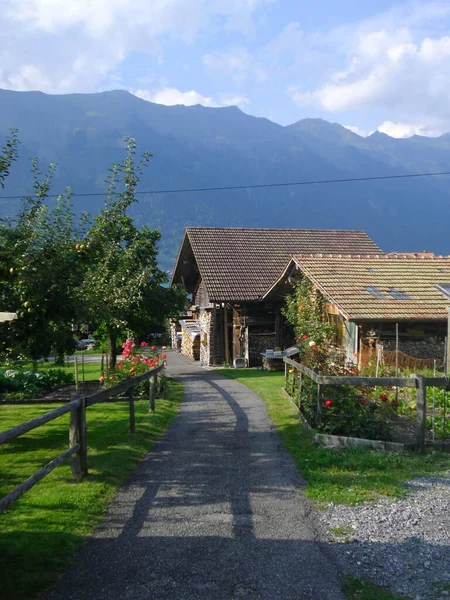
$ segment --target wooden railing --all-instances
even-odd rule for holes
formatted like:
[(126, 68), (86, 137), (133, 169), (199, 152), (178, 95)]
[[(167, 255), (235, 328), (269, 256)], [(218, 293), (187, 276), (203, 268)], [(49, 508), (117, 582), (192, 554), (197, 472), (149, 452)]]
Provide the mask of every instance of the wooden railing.
[(321, 392), (321, 386), (325, 385), (332, 386), (344, 386), (405, 387), (416, 388), (416, 425), (415, 446), (418, 451), (423, 451), (425, 446), (427, 409), (427, 402), (426, 391), (427, 387), (436, 387), (450, 390), (450, 377), (425, 377), (420, 375), (416, 375), (409, 377), (373, 377), (351, 376), (328, 376), (315, 371), (289, 358), (284, 358), (285, 366), (285, 390), (289, 395), (288, 384), (288, 365), (299, 371), (299, 386), (301, 394), (303, 376), (307, 376), (317, 384), (317, 412), (321, 412), (322, 397)]
[(81, 481), (88, 473), (88, 451), (86, 437), (86, 409), (100, 402), (116, 402), (125, 400), (117, 396), (127, 392), (127, 400), (129, 404), (129, 433), (135, 433), (134, 387), (147, 379), (149, 383), (149, 410), (155, 412), (155, 399), (161, 392), (161, 380), (158, 376), (164, 368), (163, 364), (131, 379), (122, 382), (112, 387), (101, 390), (93, 394), (79, 397), (38, 417), (16, 426), (0, 434), (0, 445), (8, 443), (33, 430), (70, 412), (69, 437), (69, 448), (44, 466), (0, 500), (0, 514), (9, 507), (21, 496), (67, 459), (71, 458), (72, 474), (77, 481)]

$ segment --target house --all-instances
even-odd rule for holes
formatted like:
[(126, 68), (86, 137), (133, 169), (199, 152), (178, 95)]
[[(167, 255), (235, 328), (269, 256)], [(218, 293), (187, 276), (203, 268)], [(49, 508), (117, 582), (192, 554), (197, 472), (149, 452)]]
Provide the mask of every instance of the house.
[(315, 230), (189, 227), (185, 231), (172, 277), (172, 284), (181, 284), (191, 297), (188, 312), (177, 322), (172, 323), (173, 346), (177, 340), (177, 328), (181, 334), (181, 352), (194, 359), (198, 357), (202, 365), (220, 365), (225, 362), (237, 365), (257, 366), (261, 364), (261, 353), (267, 349), (284, 348), (293, 344), (293, 333), (282, 317), (283, 298), (265, 299), (266, 293), (281, 276), (292, 254), (321, 252), (330, 253), (349, 253), (380, 254), (380, 249), (363, 231), (343, 230)]
[(336, 344), (345, 347), (347, 360), (364, 365), (381, 345), (386, 350), (394, 350), (398, 341), (398, 348), (406, 354), (423, 358), (443, 358), (447, 328), (450, 281), (450, 258), (422, 254), (359, 256), (327, 254), (294, 255), (281, 277), (265, 295), (265, 299), (276, 301), (288, 292), (294, 281), (306, 276), (322, 294), (325, 300), (326, 318), (335, 326), (337, 333)]
[(18, 317), (16, 313), (8, 312), (0, 312), (0, 323), (11, 321), (17, 319)]

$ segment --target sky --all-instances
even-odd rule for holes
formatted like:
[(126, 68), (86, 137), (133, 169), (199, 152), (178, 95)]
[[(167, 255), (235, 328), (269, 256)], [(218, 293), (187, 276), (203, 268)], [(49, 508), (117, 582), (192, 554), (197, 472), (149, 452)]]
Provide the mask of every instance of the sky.
[(3, 0), (0, 18), (0, 87), (19, 91), (34, 90), (58, 94), (124, 89), (146, 100), (168, 105), (177, 104), (215, 106), (237, 105), (246, 113), (287, 125), (308, 117), (337, 122), (362, 135), (368, 135), (377, 129), (394, 137), (407, 137), (416, 134), (436, 137), (450, 130), (450, 1), (336, 0)]

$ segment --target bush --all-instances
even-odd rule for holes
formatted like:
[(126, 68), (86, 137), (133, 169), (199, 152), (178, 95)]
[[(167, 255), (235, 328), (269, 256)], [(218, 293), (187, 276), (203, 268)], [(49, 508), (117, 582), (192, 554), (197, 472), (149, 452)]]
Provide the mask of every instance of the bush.
[[(388, 441), (391, 437), (389, 419), (390, 407), (368, 399), (358, 388), (346, 386), (322, 388), (321, 393), (321, 414), (317, 410), (317, 385), (312, 381), (304, 378), (300, 400), (302, 412), (309, 424), (320, 433)], [(291, 375), (298, 382), (298, 375), (294, 370)], [(298, 389), (294, 393), (298, 398)]]
[(0, 392), (12, 397), (28, 398), (40, 394), (45, 391), (50, 391), (60, 386), (74, 383), (74, 379), (73, 375), (60, 369), (50, 369), (46, 371), (37, 371), (18, 369), (8, 369), (0, 374)]

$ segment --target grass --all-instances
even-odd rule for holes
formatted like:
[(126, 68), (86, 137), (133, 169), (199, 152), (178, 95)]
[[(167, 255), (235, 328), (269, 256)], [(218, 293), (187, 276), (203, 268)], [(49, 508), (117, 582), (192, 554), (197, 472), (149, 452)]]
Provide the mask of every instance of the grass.
[(343, 586), (343, 590), (349, 600), (408, 600), (407, 597), (395, 595), (388, 591), (375, 585), (371, 582), (366, 580), (361, 580), (353, 576), (348, 576), (344, 582)]
[(381, 495), (398, 499), (406, 494), (405, 482), (412, 478), (445, 472), (450, 469), (450, 455), (437, 453), (422, 455), (410, 452), (387, 453), (365, 448), (321, 449), (313, 442), (310, 433), (299, 423), (298, 410), (284, 395), (281, 391), (284, 381), (284, 374), (250, 369), (220, 369), (219, 373), (246, 385), (262, 398), (268, 409), (269, 414), (282, 438), (285, 446), (295, 459), (299, 470), (308, 484), (304, 493), (319, 506), (323, 503), (330, 503), (354, 505), (379, 499)]
[[(79, 484), (73, 481), (69, 463), (59, 467), (22, 497), (0, 517), (0, 600), (30, 599), (55, 581), (59, 573), (71, 563), (76, 548), (103, 518), (107, 504), (114, 496), (118, 487), (133, 471), (138, 461), (152, 446), (153, 441), (164, 431), (175, 416), (183, 394), (181, 384), (169, 380), (166, 398), (156, 400), (156, 413), (148, 413), (148, 404), (145, 400), (136, 402), (136, 434), (128, 434), (128, 407), (126, 403), (97, 404), (87, 410), (89, 476)], [(68, 414), (0, 447), (0, 498), (7, 493), (38, 469), (68, 447)], [(54, 404), (35, 406), (0, 406), (1, 431), (55, 408)]]

